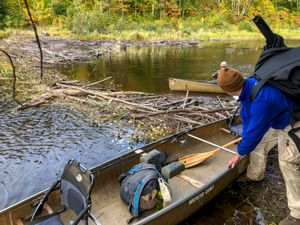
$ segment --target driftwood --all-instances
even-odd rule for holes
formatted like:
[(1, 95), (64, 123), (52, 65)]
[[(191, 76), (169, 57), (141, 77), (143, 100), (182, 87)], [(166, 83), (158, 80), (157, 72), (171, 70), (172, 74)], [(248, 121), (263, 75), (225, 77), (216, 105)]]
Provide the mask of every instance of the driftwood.
[(189, 90), (187, 90), (186, 95), (186, 97), (183, 104), (182, 108), (184, 109), (186, 105), (187, 99), (188, 101)]
[(86, 85), (86, 87), (90, 87), (101, 83), (106, 81), (112, 78), (113, 77), (109, 77), (105, 78), (99, 81)]
[(72, 87), (72, 89), (75, 89), (84, 92), (84, 93), (94, 95), (102, 98), (108, 100), (114, 101), (128, 105), (134, 107), (146, 110), (155, 111), (159, 111), (153, 108), (149, 107), (148, 107), (138, 104), (133, 103), (128, 101), (113, 97), (107, 96), (107, 95), (100, 92), (92, 91), (83, 89), (83, 88), (76, 87)]
[[(225, 108), (224, 104), (223, 103), (217, 95), (217, 98), (223, 108)], [(226, 116), (230, 116), (230, 115), (226, 110), (225, 113), (228, 115)]]
[(141, 115), (136, 118), (140, 119), (144, 117), (148, 117), (155, 116), (162, 114), (169, 114), (173, 113), (186, 112), (190, 112), (193, 110), (189, 109), (175, 109), (173, 110), (166, 110), (158, 112), (150, 113), (145, 115)]

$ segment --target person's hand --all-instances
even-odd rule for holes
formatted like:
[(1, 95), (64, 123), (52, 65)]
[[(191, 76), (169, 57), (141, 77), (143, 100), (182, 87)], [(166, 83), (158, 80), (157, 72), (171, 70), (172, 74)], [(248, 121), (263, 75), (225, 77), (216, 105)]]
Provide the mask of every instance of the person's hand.
[(229, 165), (227, 165), (231, 168), (234, 168), (237, 163), (239, 160), (241, 156), (240, 154), (239, 156), (238, 152), (229, 162)]

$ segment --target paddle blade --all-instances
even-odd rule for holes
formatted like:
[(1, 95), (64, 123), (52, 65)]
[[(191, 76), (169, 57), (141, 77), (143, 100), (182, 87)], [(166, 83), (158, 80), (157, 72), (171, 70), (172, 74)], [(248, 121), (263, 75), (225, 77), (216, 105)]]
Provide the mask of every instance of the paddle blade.
[(215, 153), (220, 150), (213, 150), (208, 152), (202, 153), (198, 153), (185, 156), (179, 158), (178, 161), (184, 164), (186, 169), (197, 165), (201, 163), (207, 159), (215, 154)]

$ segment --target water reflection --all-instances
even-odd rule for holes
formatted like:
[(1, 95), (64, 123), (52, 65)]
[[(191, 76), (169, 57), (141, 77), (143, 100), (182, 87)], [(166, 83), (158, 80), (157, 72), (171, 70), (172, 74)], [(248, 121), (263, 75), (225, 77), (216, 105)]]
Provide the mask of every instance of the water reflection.
[[(95, 81), (100, 80), (106, 77), (112, 76), (116, 84), (124, 90), (140, 91), (158, 93), (164, 93), (169, 92), (168, 81), (169, 77), (200, 80), (211, 79), (211, 74), (217, 70), (221, 61), (227, 61), (230, 67), (237, 68), (244, 74), (251, 75), (255, 64), (260, 54), (264, 41), (226, 42), (203, 42), (195, 47), (166, 46), (162, 47), (128, 47), (127, 52), (122, 54), (97, 60), (91, 63), (78, 63), (71, 65), (61, 65), (57, 67), (72, 79), (76, 79), (86, 81)], [(287, 45), (294, 46), (300, 43), (299, 41), (287, 41)]]

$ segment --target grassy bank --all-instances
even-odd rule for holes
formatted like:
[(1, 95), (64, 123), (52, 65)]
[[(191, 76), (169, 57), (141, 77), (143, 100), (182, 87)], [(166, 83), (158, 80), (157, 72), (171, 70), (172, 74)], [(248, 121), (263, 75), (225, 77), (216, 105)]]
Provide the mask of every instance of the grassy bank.
[[(38, 62), (32, 61), (27, 57), (20, 57), (13, 60), (16, 70), (16, 79), (17, 77), (16, 86), (16, 99), (22, 102), (30, 100), (47, 92), (50, 91), (52, 85), (57, 82), (66, 78), (56, 70), (50, 69), (44, 69), (44, 76), (42, 80), (40, 77), (40, 72)], [(0, 55), (0, 86), (4, 99), (9, 100), (13, 99), (12, 98), (13, 93), (12, 84), (13, 86), (12, 70), (11, 66), (8, 60), (4, 55)]]
[[(45, 27), (40, 31), (46, 32), (53, 36), (57, 36), (67, 38), (86, 40), (119, 40), (142, 41), (172, 40), (209, 40), (213, 39), (220, 40), (244, 40), (259, 39), (264, 38), (260, 32), (254, 32), (243, 30), (239, 30), (237, 26), (229, 30), (213, 29), (201, 29), (194, 31), (188, 28), (176, 29), (165, 29), (159, 32), (155, 31), (150, 31), (141, 29), (133, 30), (125, 30), (121, 31), (115, 30), (111, 32), (106, 34), (95, 32), (83, 34), (75, 34), (66, 29), (58, 27)], [(281, 29), (274, 31), (277, 33), (286, 38), (300, 39), (300, 30), (296, 29), (292, 30), (286, 29)]]
[[(176, 29), (165, 30), (161, 32), (150, 31), (139, 29), (133, 30), (113, 31), (109, 33), (102, 33), (94, 32), (82, 34), (75, 34), (65, 28), (52, 26), (48, 27), (39, 28), (38, 30), (40, 34), (48, 34), (52, 36), (60, 37), (69, 39), (90, 40), (118, 40), (141, 41), (173, 40), (195, 40), (199, 41), (210, 40), (246, 40), (263, 39), (262, 33), (258, 32), (253, 32), (242, 30), (240, 30), (237, 28), (229, 30), (211, 29), (202, 29), (194, 31), (188, 33), (184, 30), (174, 30)], [(273, 31), (279, 34), (285, 38), (292, 39), (300, 39), (300, 30), (296, 29), (291, 30), (289, 29), (279, 29), (275, 31)], [(19, 32), (32, 33), (32, 30), (28, 29), (27, 30), (11, 29), (4, 30), (0, 30), (0, 39), (6, 38), (12, 35), (18, 34)]]
[(0, 39), (6, 38), (10, 36), (11, 32), (11, 29), (6, 29), (4, 30), (0, 30)]

